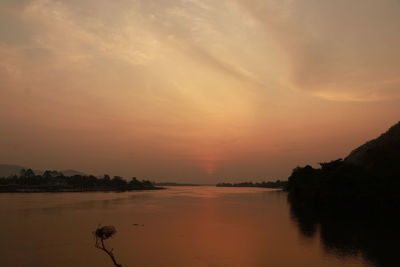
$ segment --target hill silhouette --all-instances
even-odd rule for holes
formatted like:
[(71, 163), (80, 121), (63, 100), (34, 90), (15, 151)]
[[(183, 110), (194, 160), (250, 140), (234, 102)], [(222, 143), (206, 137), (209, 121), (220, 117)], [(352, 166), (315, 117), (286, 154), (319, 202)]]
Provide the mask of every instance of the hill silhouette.
[(393, 126), (386, 132), (379, 137), (368, 142), (354, 150), (344, 159), (345, 162), (362, 168), (375, 173), (390, 172), (400, 174), (400, 122)]
[(7, 177), (7, 176), (19, 174), (22, 169), (26, 169), (25, 167), (17, 165), (7, 164), (0, 164), (0, 177)]
[[(12, 164), (0, 164), (0, 177), (6, 177), (14, 175), (19, 175), (22, 169), (30, 169), (28, 167)], [(58, 172), (61, 173), (65, 176), (69, 176), (68, 177), (76, 175), (87, 175), (84, 173), (76, 170), (70, 169), (66, 169), (68, 170), (62, 170)], [(38, 174), (42, 175), (45, 171), (41, 170), (34, 170), (35, 173)]]
[(399, 213), (400, 201), (400, 124), (399, 122), (382, 135), (353, 150), (344, 160), (340, 159), (325, 163), (320, 163), (321, 168), (313, 168), (309, 165), (295, 168), (288, 181), (288, 199), (291, 210), (291, 217), (296, 223), (301, 234), (307, 238), (316, 237), (320, 239), (323, 249), (329, 253), (339, 253), (344, 256), (361, 255), (374, 266), (400, 266), (400, 260), (397, 255), (398, 241), (400, 237), (400, 217)]
[(386, 132), (377, 138), (370, 141), (352, 151), (344, 160), (340, 159), (324, 163), (320, 163), (321, 168), (314, 168), (308, 165), (304, 167), (298, 167), (294, 169), (288, 180), (289, 181), (287, 189), (291, 197), (299, 201), (310, 201), (319, 206), (327, 206), (338, 205), (350, 207), (357, 206), (357, 210), (367, 210), (373, 207), (378, 208), (386, 208), (390, 206), (400, 207), (400, 123), (397, 123)]

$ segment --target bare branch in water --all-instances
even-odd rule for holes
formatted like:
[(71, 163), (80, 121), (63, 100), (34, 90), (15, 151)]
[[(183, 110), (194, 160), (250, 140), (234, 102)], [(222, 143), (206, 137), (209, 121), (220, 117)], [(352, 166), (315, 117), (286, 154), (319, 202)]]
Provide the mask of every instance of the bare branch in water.
[(116, 267), (122, 267), (122, 265), (117, 263), (115, 258), (113, 254), (113, 249), (107, 249), (103, 241), (113, 236), (116, 232), (116, 230), (114, 226), (104, 226), (96, 229), (97, 230), (93, 233), (95, 237), (95, 247), (99, 249), (104, 251), (111, 259), (113, 263)]

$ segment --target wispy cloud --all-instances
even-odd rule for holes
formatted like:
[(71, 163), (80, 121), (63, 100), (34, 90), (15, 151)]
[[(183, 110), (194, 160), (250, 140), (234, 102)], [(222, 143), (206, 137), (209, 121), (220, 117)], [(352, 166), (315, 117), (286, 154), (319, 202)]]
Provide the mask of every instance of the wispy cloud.
[[(0, 121), (8, 130), (3, 133), (0, 143), (10, 148), (7, 154), (17, 159), (26, 158), (21, 164), (54, 158), (52, 153), (62, 144), (66, 144), (65, 153), (54, 165), (67, 161), (95, 169), (111, 160), (122, 162), (127, 166), (140, 165), (138, 170), (156, 175), (183, 165), (186, 173), (201, 176), (201, 168), (217, 173), (222, 164), (226, 172), (238, 170), (230, 166), (244, 157), (243, 165), (259, 162), (264, 158), (273, 159), (272, 155), (291, 150), (291, 143), (313, 143), (318, 138), (310, 132), (313, 125), (337, 120), (335, 125), (357, 119), (362, 109), (355, 110), (349, 103), (364, 103), (377, 112), (394, 115), (388, 100), (399, 99), (400, 38), (397, 32), (400, 25), (398, 1), (324, 1), (198, 0), (125, 0), (119, 1), (97, 0), (22, 0), (3, 0), (0, 5)], [(35, 157), (38, 143), (47, 141), (48, 149), (41, 150), (42, 157)], [(75, 147), (82, 149), (82, 160), (71, 158)], [(11, 148), (22, 144), (27, 146), (26, 154)], [(311, 155), (311, 151), (302, 148), (304, 155)], [(149, 167), (152, 163), (165, 170)], [(125, 172), (132, 171), (132, 167), (125, 167)]]
[(304, 1), (256, 1), (240, 1), (245, 8), (264, 26), (264, 34), (273, 36), (278, 43), (284, 50), (288, 58), (288, 80), (294, 88), (304, 90), (325, 98), (343, 101), (377, 101), (399, 97), (399, 91), (394, 89), (399, 87), (398, 71), (400, 67), (400, 55), (398, 51), (400, 40), (397, 30), (400, 25), (400, 6), (398, 1)]

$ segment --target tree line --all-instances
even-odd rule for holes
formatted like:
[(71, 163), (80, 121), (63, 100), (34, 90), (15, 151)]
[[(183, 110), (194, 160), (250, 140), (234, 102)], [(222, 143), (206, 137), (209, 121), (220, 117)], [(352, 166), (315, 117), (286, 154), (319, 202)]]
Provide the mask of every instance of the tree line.
[(271, 188), (282, 188), (286, 187), (287, 183), (287, 181), (283, 181), (277, 180), (276, 181), (272, 181), (264, 182), (266, 181), (260, 182), (255, 182), (257, 183), (250, 182), (230, 183), (219, 183), (215, 186), (220, 187), (252, 187)]
[(62, 173), (54, 170), (47, 170), (41, 175), (37, 174), (36, 175), (32, 169), (22, 169), (19, 174), (0, 178), (0, 191), (17, 191), (23, 189), (35, 191), (98, 191), (104, 190), (106, 191), (113, 190), (126, 191), (124, 190), (147, 189), (155, 189), (153, 183), (147, 180), (140, 181), (135, 177), (133, 177), (128, 181), (119, 176), (113, 176), (112, 178), (107, 174), (100, 178), (92, 175), (80, 175), (66, 176)]
[(400, 185), (399, 172), (386, 168), (380, 168), (368, 169), (360, 167), (339, 159), (325, 163), (320, 163), (321, 168), (314, 168), (308, 165), (304, 167), (298, 167), (294, 169), (288, 180), (288, 187), (289, 197), (296, 201), (307, 202), (311, 203), (316, 206), (323, 208), (335, 206), (339, 206), (342, 208), (348, 207), (352, 210), (360, 210), (364, 208), (368, 211), (373, 208), (377, 208), (400, 207)]

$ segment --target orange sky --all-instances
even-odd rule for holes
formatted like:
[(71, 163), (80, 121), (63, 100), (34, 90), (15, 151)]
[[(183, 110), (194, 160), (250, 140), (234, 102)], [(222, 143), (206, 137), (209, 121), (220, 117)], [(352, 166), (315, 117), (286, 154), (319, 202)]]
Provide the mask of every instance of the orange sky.
[(0, 163), (13, 163), (40, 169), (77, 169), (87, 173), (132, 176), (161, 181), (212, 183), (225, 181), (285, 179), (296, 165), (312, 164), (345, 156), (355, 147), (379, 134), (399, 120), (400, 73), (400, 2), (395, 0), (380, 1), (372, 0), (337, 1), (301, 0), (264, 1), (254, 0), (125, 0), (119, 1), (97, 0), (3, 0), (0, 4), (0, 153)]

